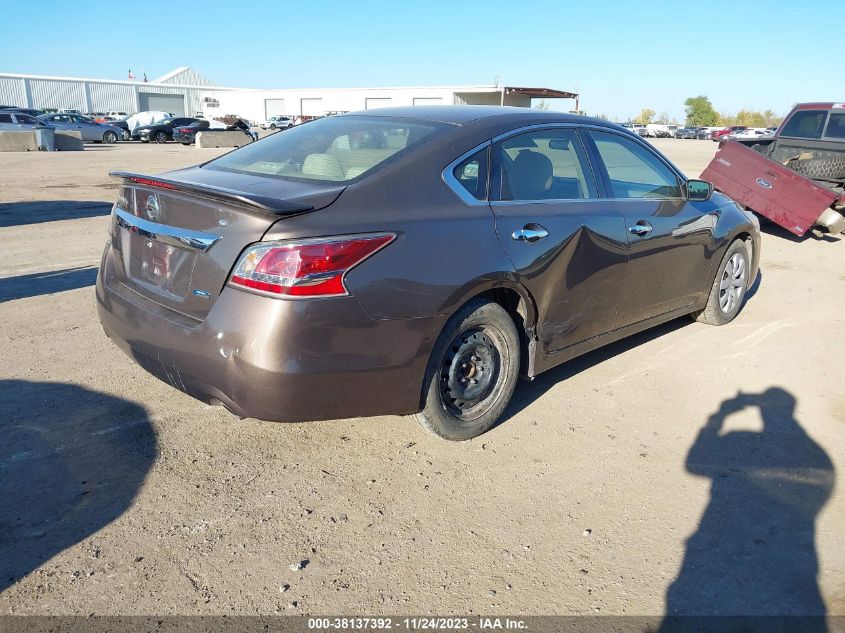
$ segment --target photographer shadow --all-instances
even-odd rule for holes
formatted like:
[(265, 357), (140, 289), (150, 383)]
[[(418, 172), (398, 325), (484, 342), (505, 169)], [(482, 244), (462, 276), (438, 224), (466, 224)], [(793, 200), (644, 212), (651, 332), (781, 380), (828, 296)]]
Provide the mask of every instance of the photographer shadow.
[[(688, 539), (682, 568), (667, 592), (667, 615), (661, 631), (690, 630), (688, 616), (706, 616), (713, 626), (712, 616), (745, 616), (732, 623), (725, 617), (717, 630), (758, 630), (757, 623), (766, 630), (787, 630), (826, 631), (824, 616), (827, 611), (817, 582), (818, 560), (815, 544), (815, 519), (833, 492), (835, 477), (832, 462), (823, 449), (808, 436), (794, 416), (796, 399), (783, 388), (773, 387), (759, 394), (740, 394), (722, 403), (718, 411), (710, 417), (687, 455), (687, 471), (712, 480), (710, 501), (696, 532)], [(727, 416), (749, 407), (759, 407), (763, 422), (762, 432), (737, 431), (721, 434)], [(788, 620), (765, 618), (759, 616), (805, 616)]]

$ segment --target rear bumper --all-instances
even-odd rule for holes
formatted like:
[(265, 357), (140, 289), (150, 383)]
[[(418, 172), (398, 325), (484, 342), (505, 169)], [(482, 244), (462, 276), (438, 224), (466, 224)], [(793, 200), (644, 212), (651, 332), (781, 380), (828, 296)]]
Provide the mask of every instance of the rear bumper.
[(277, 421), (299, 421), (390, 414), (408, 414), (419, 410), (423, 378), (431, 348), (442, 323), (437, 319), (372, 320), (353, 297), (299, 301), (275, 299), (228, 287), (223, 290), (203, 322), (190, 319), (144, 298), (120, 283), (111, 270), (111, 257), (104, 257), (96, 284), (97, 309), (103, 329), (116, 345), (146, 370), (176, 388), (206, 403), (221, 403), (238, 416)]

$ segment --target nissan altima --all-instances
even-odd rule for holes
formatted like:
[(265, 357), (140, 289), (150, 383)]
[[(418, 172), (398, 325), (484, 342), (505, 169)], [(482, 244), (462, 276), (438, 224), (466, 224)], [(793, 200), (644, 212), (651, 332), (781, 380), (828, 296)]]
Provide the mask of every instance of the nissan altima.
[(449, 440), (467, 440), (489, 430), (503, 415), (520, 376), (528, 379), (590, 350), (685, 314), (705, 323), (721, 326), (735, 319), (757, 274), (760, 249), (759, 224), (751, 214), (701, 180), (688, 179), (650, 144), (622, 127), (597, 119), (528, 109), (476, 106), (434, 106), (387, 109), (322, 118), (269, 137), (203, 164), (156, 176), (124, 172), (112, 174), (122, 180), (96, 285), (99, 318), (111, 339), (150, 373), (204, 402), (224, 406), (238, 416), (277, 421), (296, 421), (390, 414), (414, 415), (425, 429)]

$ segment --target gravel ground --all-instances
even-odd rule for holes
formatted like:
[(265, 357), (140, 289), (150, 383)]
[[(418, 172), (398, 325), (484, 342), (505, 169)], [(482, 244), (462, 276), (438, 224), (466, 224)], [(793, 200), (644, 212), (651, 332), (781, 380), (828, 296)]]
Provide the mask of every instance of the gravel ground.
[[(795, 239), (774, 227), (765, 228), (760, 282), (737, 321), (720, 329), (680, 319), (578, 359), (519, 386), (505, 423), (479, 439), (457, 444), (436, 440), (402, 417), (384, 417), (284, 425), (236, 419), (168, 387), (142, 371), (108, 341), (97, 322), (92, 288), (116, 185), (106, 174), (112, 168), (154, 173), (199, 162), (222, 152), (176, 145), (88, 146), (83, 153), (0, 154), (0, 570), (0, 614), (519, 613), (523, 614), (810, 613), (845, 614), (845, 499), (834, 481), (842, 475), (845, 361), (837, 355), (845, 308), (845, 245), (838, 237)], [(655, 143), (690, 176), (700, 172), (715, 152), (715, 143), (666, 139)]]

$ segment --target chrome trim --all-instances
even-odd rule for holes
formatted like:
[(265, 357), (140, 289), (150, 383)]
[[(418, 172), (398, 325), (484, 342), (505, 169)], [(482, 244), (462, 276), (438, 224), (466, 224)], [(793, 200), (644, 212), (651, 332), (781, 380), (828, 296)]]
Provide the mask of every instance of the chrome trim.
[(533, 229), (523, 228), (512, 232), (512, 239), (529, 243), (533, 243), (548, 236), (549, 232), (544, 228)]
[[(488, 185), (487, 199), (483, 200), (479, 200), (470, 194), (454, 176), (453, 172), (455, 168), (459, 164), (474, 154), (491, 145), (491, 141), (488, 140), (461, 155), (446, 166), (442, 172), (441, 176), (446, 185), (465, 203), (471, 206), (487, 206), (489, 197), (489, 182)], [(490, 168), (488, 156), (487, 176), (489, 177)]]
[[(605, 125), (593, 123), (571, 122), (548, 122), (528, 125), (506, 131), (466, 152), (448, 164), (441, 174), (443, 180), (462, 201), (471, 206), (491, 206), (584, 202), (602, 201), (606, 202), (621, 201), (647, 201), (688, 200), (685, 196), (674, 198), (618, 198), (610, 196), (604, 197), (573, 198), (534, 200), (490, 200), (489, 182), (487, 200), (478, 200), (467, 191), (453, 175), (454, 168), (464, 160), (484, 148), (516, 135), (540, 129), (554, 129), (559, 128), (581, 130), (596, 130), (615, 134), (624, 138), (630, 138), (652, 153), (678, 177), (683, 187), (688, 179), (682, 172), (653, 146), (638, 135), (621, 126)], [(595, 168), (592, 164), (588, 147), (583, 147), (584, 151), (595, 181), (601, 178), (595, 174)], [(488, 176), (492, 167), (493, 155), (488, 157)]]
[(163, 243), (179, 247), (205, 252), (209, 250), (220, 240), (221, 236), (208, 233), (204, 233), (155, 223), (133, 215), (122, 209), (116, 207), (114, 212), (117, 225), (132, 233)]

